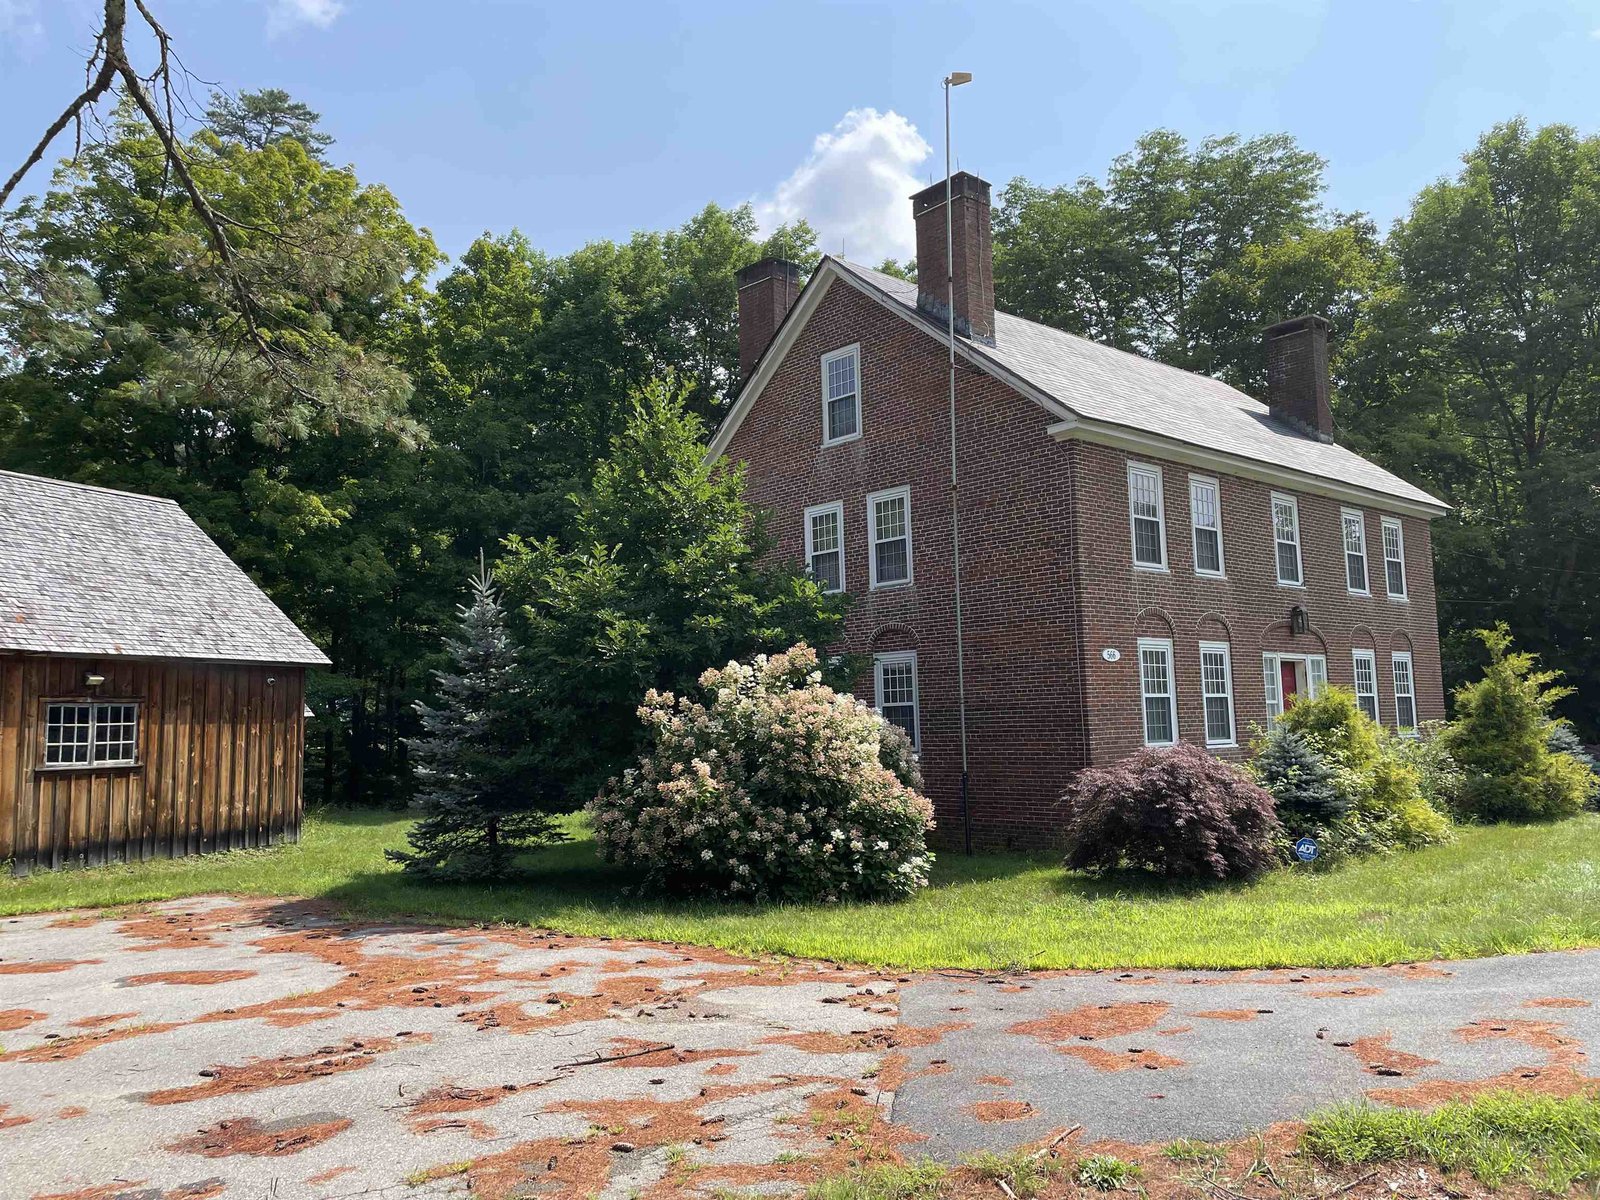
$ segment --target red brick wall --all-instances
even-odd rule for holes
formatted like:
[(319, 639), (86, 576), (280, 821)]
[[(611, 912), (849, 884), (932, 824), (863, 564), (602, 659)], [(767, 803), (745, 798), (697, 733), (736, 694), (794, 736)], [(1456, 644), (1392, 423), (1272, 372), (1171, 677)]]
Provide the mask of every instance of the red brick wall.
[[(971, 809), (975, 840), (981, 846), (1049, 844), (1058, 828), (1057, 799), (1075, 768), (1120, 757), (1143, 742), (1135, 641), (1151, 622), (1174, 641), (1181, 736), (1203, 742), (1197, 640), (1228, 640), (1232, 648), (1237, 723), (1241, 736), (1265, 715), (1260, 656), (1263, 648), (1325, 652), (1332, 682), (1351, 683), (1350, 637), (1366, 636), (1378, 652), (1381, 712), (1393, 719), (1387, 648), (1401, 634), (1413, 642), (1419, 714), (1424, 718), (1443, 716), (1430, 551), (1426, 521), (1404, 520), (1410, 604), (1383, 599), (1379, 513), (1368, 509), (1368, 557), (1376, 598), (1360, 601), (1345, 594), (1337, 502), (1299, 494), (1306, 589), (1291, 595), (1274, 584), (1267, 486), (1224, 477), (1221, 500), (1227, 582), (1196, 579), (1192, 568), (1187, 467), (1163, 462), (1170, 574), (1135, 572), (1131, 565), (1125, 455), (1099, 446), (1051, 441), (1044, 432), (1051, 419), (1036, 404), (971, 366), (959, 367), (961, 522)], [(803, 560), (805, 508), (840, 500), (844, 505), (845, 576), (852, 603), (841, 648), (856, 653), (917, 650), (923, 767), (945, 845), (960, 844), (958, 710), (954, 650), (946, 356), (941, 344), (842, 281), (836, 281), (727, 447), (725, 460), (747, 463), (749, 500), (769, 510), (779, 555)], [(913, 584), (869, 591), (867, 494), (904, 485), (911, 489)], [(823, 448), (820, 357), (854, 342), (861, 345), (862, 437)], [(1280, 626), (1294, 601), (1307, 606), (1315, 636), (1290, 639)], [(871, 703), (874, 679), (868, 671), (856, 691)], [(1122, 650), (1121, 662), (1105, 663), (1099, 653), (1107, 645)]]

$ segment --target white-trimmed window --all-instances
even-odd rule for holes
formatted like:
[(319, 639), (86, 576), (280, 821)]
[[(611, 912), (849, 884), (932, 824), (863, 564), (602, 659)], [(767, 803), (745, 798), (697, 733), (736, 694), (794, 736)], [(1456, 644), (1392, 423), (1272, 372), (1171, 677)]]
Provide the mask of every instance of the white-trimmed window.
[(1227, 643), (1203, 643), (1199, 643), (1206, 744), (1211, 747), (1230, 746), (1236, 744), (1230, 648)]
[(920, 725), (919, 718), (916, 652), (912, 651), (880, 654), (875, 656), (875, 707), (884, 719), (905, 731), (914, 748), (920, 749)]
[(1387, 594), (1392, 599), (1407, 599), (1407, 591), (1402, 524), (1398, 518), (1384, 517), (1381, 523)]
[(44, 763), (52, 767), (133, 765), (137, 760), (139, 705), (127, 702), (97, 703), (71, 702), (50, 702), (46, 707)]
[(859, 345), (853, 345), (821, 356), (821, 369), (824, 445), (850, 440), (861, 436), (860, 358)]
[(1376, 661), (1375, 654), (1372, 650), (1354, 649), (1353, 653), (1354, 687), (1359, 709), (1375, 722), (1380, 721), (1376, 676)]
[(1297, 500), (1291, 496), (1273, 493), (1271, 497), (1273, 532), (1275, 547), (1276, 576), (1278, 584), (1289, 586), (1303, 586), (1303, 577)]
[(808, 508), (805, 513), (805, 552), (808, 571), (825, 592), (836, 593), (845, 590), (843, 535), (844, 514), (842, 501)]
[(910, 583), (912, 579), (912, 550), (909, 487), (901, 487), (872, 494), (867, 499), (870, 557), (870, 585), (873, 589)]
[(1365, 538), (1364, 514), (1358, 510), (1341, 509), (1341, 522), (1348, 590), (1351, 594), (1370, 595)]
[(1173, 654), (1171, 641), (1163, 639), (1139, 639), (1137, 643), (1143, 711), (1144, 743), (1153, 746), (1174, 745), (1177, 740), (1177, 716), (1173, 675)]
[(1415, 736), (1417, 724), (1412, 657), (1409, 652), (1393, 652), (1392, 657), (1392, 667), (1394, 683), (1396, 727), (1401, 736)]
[(1224, 576), (1224, 563), (1220, 511), (1220, 491), (1218, 481), (1212, 478), (1190, 475), (1191, 523), (1192, 527), (1195, 571), (1197, 575), (1219, 577)]
[(1275, 721), (1283, 715), (1287, 699), (1292, 696), (1305, 695), (1314, 698), (1322, 693), (1327, 683), (1326, 658), (1321, 655), (1293, 655), (1268, 653), (1263, 655), (1263, 669), (1265, 704), (1269, 720)]
[(1128, 489), (1133, 561), (1136, 568), (1155, 570), (1167, 570), (1162, 474), (1159, 467), (1130, 463), (1128, 467)]

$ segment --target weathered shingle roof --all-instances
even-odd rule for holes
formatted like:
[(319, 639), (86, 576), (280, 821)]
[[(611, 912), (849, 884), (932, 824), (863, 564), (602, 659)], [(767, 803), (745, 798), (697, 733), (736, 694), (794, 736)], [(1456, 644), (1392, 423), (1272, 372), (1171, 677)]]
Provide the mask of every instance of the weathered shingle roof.
[[(1163, 364), (1003, 312), (997, 312), (994, 346), (963, 340), (962, 345), (977, 360), (987, 360), (1038, 390), (1077, 417), (1126, 428), (1219, 453), (1401, 499), (1443, 512), (1448, 506), (1425, 491), (1342, 446), (1312, 437), (1272, 417), (1267, 406), (1221, 381)], [(939, 336), (944, 330), (916, 309), (917, 285), (840, 258), (831, 262)]]
[(88, 656), (108, 655), (323, 665), (330, 661), (173, 501), (0, 470), (0, 649)]

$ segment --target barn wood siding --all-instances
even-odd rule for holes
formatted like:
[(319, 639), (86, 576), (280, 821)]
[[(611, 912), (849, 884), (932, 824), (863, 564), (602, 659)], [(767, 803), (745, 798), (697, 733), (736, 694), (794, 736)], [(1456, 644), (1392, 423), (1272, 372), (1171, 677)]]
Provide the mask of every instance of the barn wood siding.
[[(14, 873), (164, 857), (298, 840), (301, 819), (304, 671), (302, 667), (222, 664), (173, 660), (93, 659), (0, 655), (0, 863), (10, 859)], [(45, 701), (50, 699), (133, 700), (141, 704), (137, 766), (59, 770), (41, 768)], [(106, 682), (85, 697), (84, 674), (104, 674)]]

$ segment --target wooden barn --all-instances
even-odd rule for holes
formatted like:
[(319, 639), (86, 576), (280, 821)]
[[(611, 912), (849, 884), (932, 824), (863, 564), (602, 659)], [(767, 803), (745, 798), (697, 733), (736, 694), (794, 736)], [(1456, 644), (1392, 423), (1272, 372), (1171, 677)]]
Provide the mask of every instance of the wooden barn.
[(301, 820), (306, 668), (329, 660), (173, 501), (0, 471), (0, 859), (19, 874), (65, 866), (184, 855), (297, 840)]

